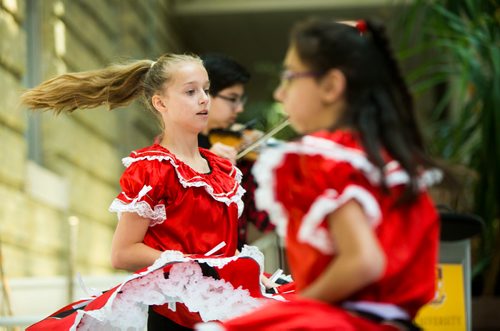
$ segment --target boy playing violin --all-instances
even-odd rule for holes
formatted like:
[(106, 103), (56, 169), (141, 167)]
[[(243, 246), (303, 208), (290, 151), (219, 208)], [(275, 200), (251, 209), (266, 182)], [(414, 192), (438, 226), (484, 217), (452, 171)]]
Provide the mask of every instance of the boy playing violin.
[(269, 221), (267, 213), (259, 211), (255, 208), (254, 193), (256, 185), (250, 171), (254, 162), (247, 160), (237, 161), (236, 157), (238, 152), (237, 148), (220, 142), (211, 142), (209, 136), (211, 131), (217, 129), (227, 130), (235, 123), (238, 115), (244, 111), (244, 106), (246, 101), (245, 86), (250, 79), (250, 75), (246, 68), (231, 58), (221, 54), (206, 54), (201, 57), (210, 79), (209, 93), (211, 97), (211, 107), (210, 107), (207, 127), (198, 136), (199, 146), (205, 148), (237, 165), (243, 173), (242, 185), (247, 192), (243, 198), (245, 209), (239, 221), (238, 246), (240, 248), (247, 243), (247, 232), (248, 222), (252, 222), (258, 230), (264, 232), (275, 228)]

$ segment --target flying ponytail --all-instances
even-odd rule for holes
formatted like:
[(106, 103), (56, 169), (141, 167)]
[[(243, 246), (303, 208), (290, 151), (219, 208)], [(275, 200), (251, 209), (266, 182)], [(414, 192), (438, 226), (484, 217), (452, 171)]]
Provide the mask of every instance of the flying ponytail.
[(165, 54), (155, 61), (147, 60), (138, 60), (123, 64), (112, 65), (103, 69), (73, 73), (69, 73), (54, 77), (27, 91), (21, 97), (21, 103), (32, 109), (51, 110), (58, 114), (62, 112), (72, 112), (77, 109), (95, 108), (104, 105), (108, 106), (109, 110), (128, 105), (137, 98), (141, 97), (150, 110), (154, 110), (151, 101), (152, 96), (163, 88), (163, 84), (168, 81), (179, 63), (186, 62), (195, 62), (202, 65), (201, 59), (196, 55), (173, 54)]

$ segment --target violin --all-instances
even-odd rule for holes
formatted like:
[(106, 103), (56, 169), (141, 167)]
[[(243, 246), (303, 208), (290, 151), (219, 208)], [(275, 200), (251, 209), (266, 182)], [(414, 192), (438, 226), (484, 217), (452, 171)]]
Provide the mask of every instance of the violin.
[[(211, 130), (208, 137), (211, 144), (220, 143), (235, 148), (238, 153), (245, 149), (249, 144), (254, 142), (258, 138), (262, 135), (259, 131), (251, 128), (255, 120), (254, 120), (242, 125), (234, 125), (227, 129), (217, 129)], [(244, 159), (250, 161), (254, 161), (257, 159), (258, 155), (257, 151), (254, 151), (247, 154)]]
[(245, 160), (254, 161), (258, 158), (258, 147), (268, 139), (287, 126), (289, 122), (287, 119), (282, 122), (265, 134), (258, 130), (251, 129), (251, 127), (256, 121), (255, 119), (250, 121), (241, 127), (234, 130), (224, 130), (222, 129), (212, 130), (208, 137), (211, 144), (215, 144), (217, 142), (236, 148), (238, 152), (236, 160), (245, 159)]

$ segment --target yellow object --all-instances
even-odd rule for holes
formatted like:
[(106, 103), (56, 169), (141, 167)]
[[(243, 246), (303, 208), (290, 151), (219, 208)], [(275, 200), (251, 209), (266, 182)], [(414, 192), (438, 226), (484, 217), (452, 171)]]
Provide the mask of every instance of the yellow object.
[(466, 331), (466, 327), (467, 323), (466, 319), (465, 296), (463, 264), (439, 264), (437, 272), (437, 285), (435, 298), (421, 309), (417, 315), (415, 322), (426, 331)]

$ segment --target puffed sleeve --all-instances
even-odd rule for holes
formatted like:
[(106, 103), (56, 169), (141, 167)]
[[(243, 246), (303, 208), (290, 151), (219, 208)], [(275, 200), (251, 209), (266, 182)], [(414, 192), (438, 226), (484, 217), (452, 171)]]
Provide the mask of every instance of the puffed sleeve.
[[(374, 227), (379, 224), (381, 217), (381, 211), (372, 186), (362, 172), (355, 168), (348, 162), (338, 162), (318, 155), (313, 157), (308, 157), (300, 163), (298, 171), (308, 177), (311, 185), (301, 185), (308, 188), (303, 191), (305, 204), (301, 206), (303, 214), (300, 229), (297, 235), (298, 240), (309, 243), (324, 253), (333, 253), (333, 245), (328, 229), (327, 216), (334, 212), (351, 200), (355, 200), (361, 207), (369, 223)], [(294, 200), (299, 199), (298, 195)], [(278, 196), (283, 194), (278, 192)], [(292, 201), (288, 201), (289, 206)]]
[[(288, 144), (282, 151), (272, 151), (273, 158), (268, 157), (268, 164), (261, 164), (254, 170), (259, 186), (256, 195), (256, 202), (258, 207), (267, 211), (280, 234), (285, 236), (289, 219), (299, 220), (300, 224), (296, 239), (307, 243), (326, 254), (330, 254), (335, 250), (328, 229), (327, 216), (352, 199), (356, 200), (362, 208), (369, 222), (374, 226), (380, 222), (381, 214), (380, 207), (374, 195), (373, 186), (358, 165), (359, 160), (350, 159), (345, 155), (335, 154), (330, 151), (323, 153), (317, 148), (311, 150), (301, 145)], [(265, 154), (260, 157), (264, 160)]]
[(166, 220), (165, 201), (165, 185), (159, 185), (165, 182), (165, 174), (162, 170), (161, 163), (157, 160), (140, 160), (130, 164), (124, 172), (120, 180), (121, 191), (109, 207), (109, 211), (113, 212), (117, 212), (119, 217), (122, 212), (134, 212), (141, 216), (152, 220), (150, 226), (160, 223)]

